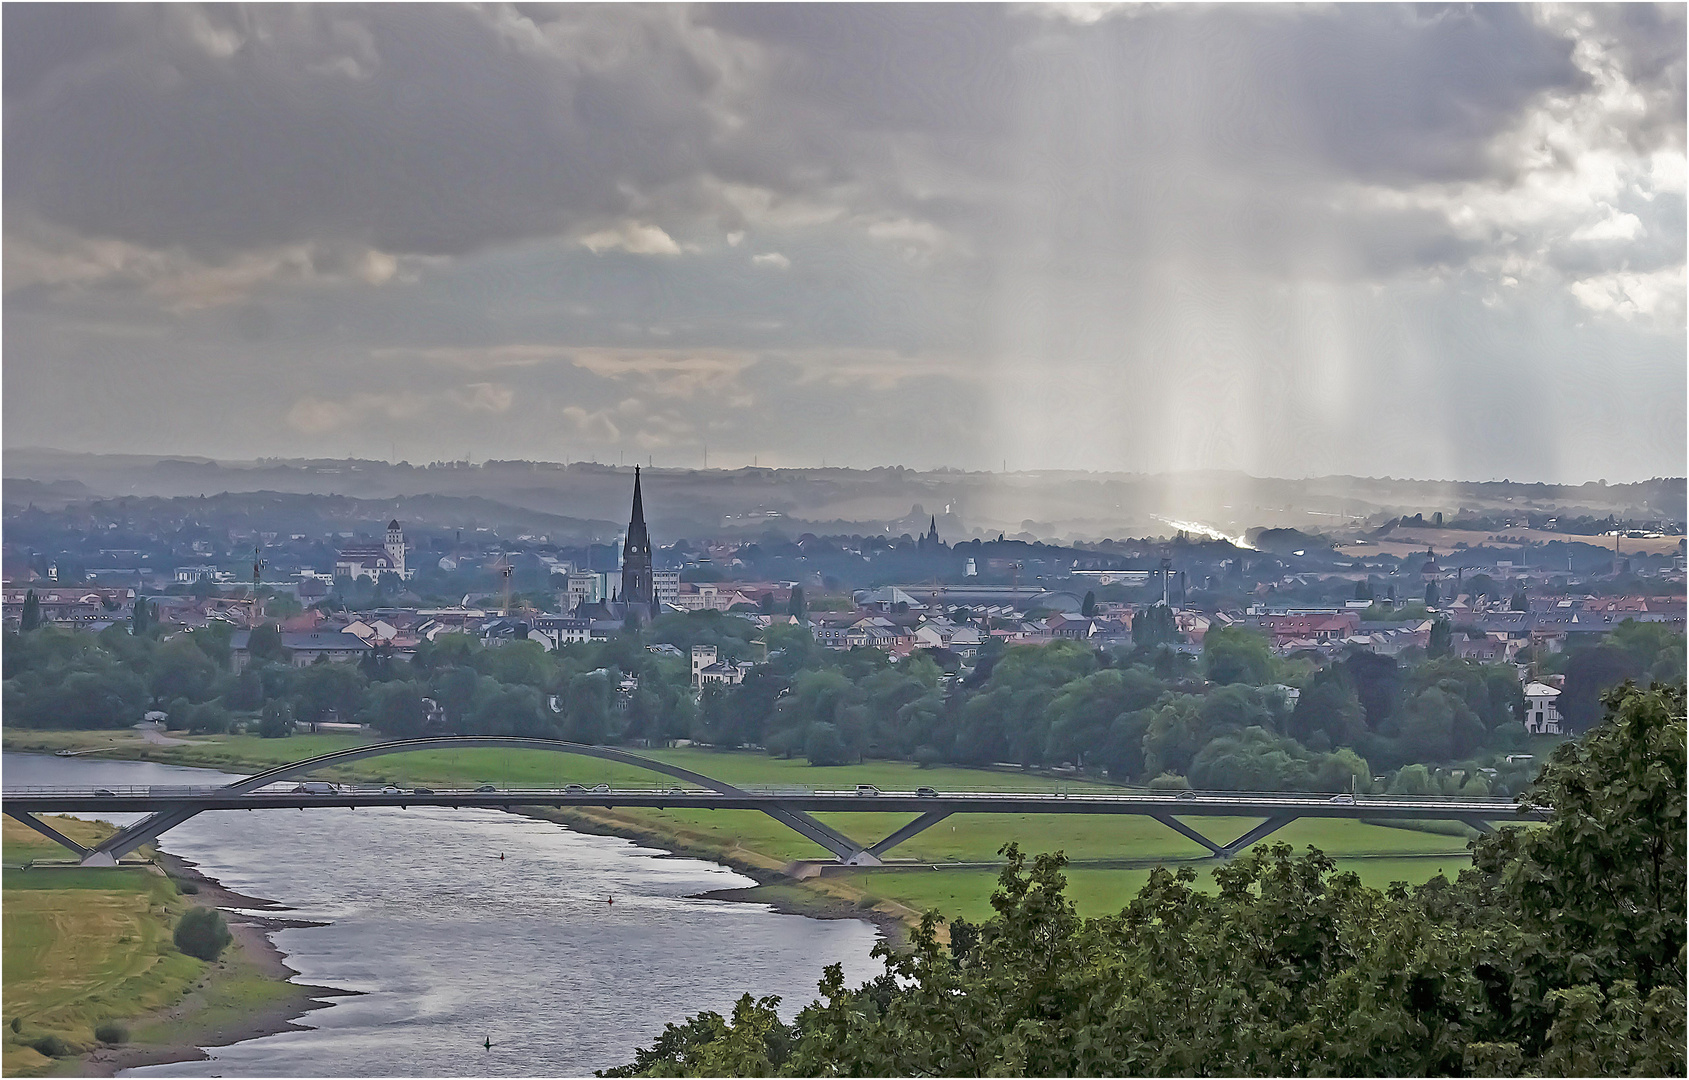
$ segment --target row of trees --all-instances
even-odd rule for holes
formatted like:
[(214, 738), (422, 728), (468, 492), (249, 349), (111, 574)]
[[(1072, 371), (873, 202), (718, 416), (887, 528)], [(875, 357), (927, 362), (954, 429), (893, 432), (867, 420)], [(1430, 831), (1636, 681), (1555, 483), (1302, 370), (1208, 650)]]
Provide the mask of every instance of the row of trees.
[(1214, 869), (1214, 891), (1199, 891), (1194, 870), (1158, 870), (1120, 914), (1084, 920), (1066, 892), (1060, 853), (1028, 860), (1012, 845), (992, 902), (996, 915), (979, 927), (955, 920), (942, 944), (937, 913), (927, 913), (907, 953), (878, 946), (887, 973), (855, 989), (846, 988), (838, 964), (825, 969), (818, 998), (785, 1024), (773, 998), (742, 997), (728, 1017), (705, 1011), (666, 1031), (630, 1063), (600, 1076), (1229, 1075), (1614, 1075), (1685, 1075), (1685, 730), (1683, 689), (1627, 689), (1611, 697), (1612, 717), (1584, 740), (1557, 748), (1526, 799), (1554, 810), (1546, 828), (1506, 828), (1473, 844), (1473, 866), (1452, 883), (1440, 875), (1424, 886), (1372, 890), (1313, 848), (1298, 857), (1283, 843)]
[[(113, 627), (94, 637), (48, 628), (12, 637), (5, 651), (5, 706), (14, 722), (37, 727), (120, 727), (157, 708), (178, 728), (213, 733), (239, 722), (281, 735), (296, 721), (358, 720), (396, 738), (428, 733), (507, 734), (595, 743), (643, 743), (686, 738), (726, 748), (753, 747), (827, 766), (876, 757), (939, 763), (1069, 768), (1118, 781), (1222, 789), (1369, 790), (1374, 770), (1393, 771), (1411, 764), (1457, 768), (1468, 795), (1517, 783), (1498, 760), (1527, 745), (1516, 669), (1446, 656), (1409, 662), (1363, 652), (1325, 663), (1275, 656), (1261, 635), (1232, 627), (1210, 631), (1200, 658), (1143, 642), (1130, 652), (1102, 652), (1078, 642), (1011, 648), (990, 640), (970, 666), (942, 649), (897, 661), (873, 649), (838, 653), (818, 647), (800, 626), (756, 627), (734, 616), (702, 612), (661, 617), (641, 630), (548, 653), (531, 641), (486, 648), (470, 635), (442, 635), (405, 660), (376, 651), (359, 664), (294, 667), (274, 625), (252, 631), (246, 670), (232, 672), (226, 624), (166, 637), (158, 626)], [(1578, 719), (1579, 702), (1627, 676), (1682, 677), (1683, 639), (1658, 625), (1625, 624), (1602, 646), (1566, 660), (1568, 714)], [(725, 660), (767, 655), (738, 685), (692, 691), (686, 655), (694, 644), (714, 645)], [(646, 645), (672, 644), (681, 655), (658, 655)], [(1154, 637), (1154, 616), (1144, 615), (1146, 637)]]

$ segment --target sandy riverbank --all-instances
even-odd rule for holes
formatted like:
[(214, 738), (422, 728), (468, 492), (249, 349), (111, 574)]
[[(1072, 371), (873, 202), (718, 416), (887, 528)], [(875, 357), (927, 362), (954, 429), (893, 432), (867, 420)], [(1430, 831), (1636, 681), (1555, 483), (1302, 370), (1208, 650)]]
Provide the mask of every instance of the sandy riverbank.
[[(180, 883), (191, 883), (198, 891), (184, 894), (192, 903), (223, 910), (233, 941), (206, 980), (175, 1005), (152, 1015), (132, 1018), (128, 1025), (146, 1040), (104, 1047), (82, 1056), (82, 1076), (112, 1076), (122, 1069), (209, 1058), (203, 1047), (223, 1046), (306, 1027), (293, 1022), (311, 1011), (332, 1005), (328, 998), (354, 995), (355, 991), (290, 982), (297, 972), (268, 935), (279, 929), (327, 925), (263, 913), (288, 910), (276, 902), (232, 892), (179, 857), (158, 853), (157, 865)], [(252, 1005), (236, 999), (254, 997)]]

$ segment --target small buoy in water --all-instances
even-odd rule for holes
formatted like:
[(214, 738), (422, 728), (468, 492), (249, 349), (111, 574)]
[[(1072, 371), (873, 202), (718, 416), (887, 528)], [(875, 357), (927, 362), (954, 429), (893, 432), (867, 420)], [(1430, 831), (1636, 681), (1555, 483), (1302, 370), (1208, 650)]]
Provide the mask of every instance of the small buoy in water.
[(501, 852), (499, 856), (499, 860), (502, 861), (505, 859), (505, 855)]
[(614, 902), (613, 895), (607, 896), (607, 904), (612, 906)]
[(490, 1036), (489, 1035), (484, 1043), (484, 1049), (490, 1052), (491, 1046), (493, 1045), (490, 1040)]

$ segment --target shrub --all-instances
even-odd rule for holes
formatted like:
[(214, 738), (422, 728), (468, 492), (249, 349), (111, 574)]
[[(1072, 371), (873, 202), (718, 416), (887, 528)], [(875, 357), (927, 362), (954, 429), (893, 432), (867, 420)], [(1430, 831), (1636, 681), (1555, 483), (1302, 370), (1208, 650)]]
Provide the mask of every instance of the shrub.
[(856, 908), (865, 910), (871, 909), (881, 902), (881, 898), (872, 894), (865, 894), (856, 901)]
[(106, 1022), (95, 1028), (94, 1033), (96, 1039), (102, 1042), (113, 1044), (127, 1042), (129, 1038), (129, 1031), (123, 1024), (115, 1022)]
[(184, 894), (194, 895), (200, 891), (197, 883), (189, 880), (177, 880), (176, 884), (179, 891)]
[(184, 953), (209, 962), (214, 961), (231, 940), (231, 936), (220, 912), (212, 908), (195, 907), (184, 914), (178, 923), (173, 936), (176, 947)]
[(14, 1017), (10, 1022), (10, 1028), (12, 1032), (17, 1033), (21, 1031), (21, 1017)]
[(29, 1042), (30, 1046), (38, 1052), (46, 1056), (57, 1058), (71, 1056), (74, 1052), (71, 1046), (64, 1040), (58, 1036), (49, 1034), (41, 1036)]

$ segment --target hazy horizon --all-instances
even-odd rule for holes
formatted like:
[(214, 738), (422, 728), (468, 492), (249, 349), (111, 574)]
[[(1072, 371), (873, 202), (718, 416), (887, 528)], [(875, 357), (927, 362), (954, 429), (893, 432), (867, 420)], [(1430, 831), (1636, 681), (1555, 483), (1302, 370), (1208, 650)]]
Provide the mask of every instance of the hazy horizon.
[[(1053, 473), (1144, 478), (1149, 479), (1209, 475), (1237, 476), (1252, 480), (1278, 481), (1356, 480), (1442, 485), (1507, 483), (1572, 488), (1602, 484), (1610, 486), (1640, 485), (1651, 481), (1689, 479), (1684, 473), (1550, 480), (1530, 476), (1456, 477), (1373, 475), (1338, 472), (1291, 474), (1264, 474), (1238, 468), (1198, 468), (1162, 471), (1095, 468), (970, 469), (942, 464), (919, 468), (897, 461), (863, 465), (832, 464), (824, 465), (712, 464), (708, 466), (628, 460), (602, 460), (590, 457), (567, 460), (538, 457), (443, 457), (421, 460), (302, 453), (244, 458), (162, 450), (138, 451), (85, 451), (45, 445), (4, 446), (7, 453), (212, 462), (222, 467), (253, 468), (282, 463), (322, 461), (377, 464), (423, 468), (463, 464), (473, 467), (495, 462), (555, 466), (583, 464), (630, 470), (636, 467), (671, 472), (733, 472), (751, 469), (794, 472), (832, 470), (867, 472), (901, 469), (917, 473), (951, 473), (980, 476)], [(9, 463), (4, 475), (12, 476)]]
[(5, 7), (4, 447), (211, 457), (649, 461), (661, 467), (947, 467), (976, 472), (1072, 470), (1163, 476), (1222, 469), (1263, 477), (1412, 477), (1613, 483), (1689, 473), (1685, 317), (1685, 8), (1678, 6), (757, 5), (229, 7), (28, 4)]

